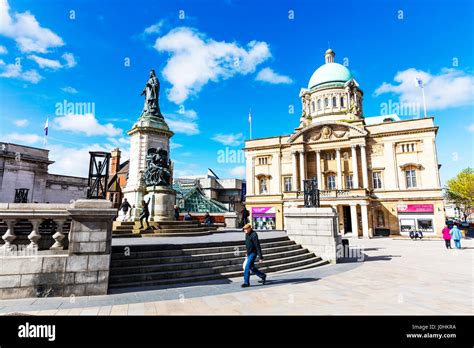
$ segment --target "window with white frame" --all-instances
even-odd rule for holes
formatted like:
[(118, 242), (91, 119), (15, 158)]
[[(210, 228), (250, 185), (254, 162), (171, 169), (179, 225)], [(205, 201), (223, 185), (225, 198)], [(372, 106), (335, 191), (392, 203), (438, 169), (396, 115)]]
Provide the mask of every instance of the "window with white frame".
[(374, 171), (372, 174), (373, 184), (373, 188), (376, 189), (381, 189), (382, 187), (382, 173), (379, 171)]
[(344, 107), (344, 97), (341, 97), (340, 100), (340, 106), (343, 107)]
[(329, 190), (334, 190), (336, 187), (336, 179), (335, 175), (331, 174), (327, 176), (327, 186)]
[(416, 188), (417, 186), (416, 174), (416, 170), (412, 168), (405, 170), (406, 183), (406, 187), (409, 188)]
[(311, 102), (312, 108), (312, 112), (316, 111), (315, 110), (315, 105), (314, 101)]
[(353, 189), (353, 175), (347, 175), (346, 178), (346, 189)]
[(326, 152), (326, 159), (329, 160), (335, 160), (336, 158), (336, 153), (334, 152)]
[(332, 100), (332, 107), (336, 108), (335, 107), (337, 106), (336, 97), (333, 97)]
[(321, 110), (321, 101), (319, 98), (317, 101), (317, 109), (320, 110)]
[(292, 178), (291, 176), (287, 176), (285, 177), (284, 178), (284, 192), (291, 192), (292, 190)]
[(329, 100), (330, 99), (326, 98), (324, 100), (324, 107), (327, 108), (329, 107)]

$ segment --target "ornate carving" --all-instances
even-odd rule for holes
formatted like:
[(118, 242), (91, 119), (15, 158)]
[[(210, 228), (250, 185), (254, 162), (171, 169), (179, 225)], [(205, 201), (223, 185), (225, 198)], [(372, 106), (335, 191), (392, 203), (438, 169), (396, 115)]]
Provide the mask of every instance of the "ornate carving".
[(332, 128), (328, 127), (329, 126), (324, 126), (321, 131), (322, 138), (326, 140), (329, 139), (330, 139), (332, 132)]
[(383, 151), (384, 147), (383, 144), (376, 144), (372, 145), (372, 154), (375, 155), (383, 155)]

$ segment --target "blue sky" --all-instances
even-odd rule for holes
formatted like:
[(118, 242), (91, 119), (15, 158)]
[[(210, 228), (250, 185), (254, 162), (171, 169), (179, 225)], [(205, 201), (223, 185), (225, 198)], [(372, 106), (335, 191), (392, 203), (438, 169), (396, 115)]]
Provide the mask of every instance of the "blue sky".
[[(239, 150), (249, 135), (248, 112), (252, 108), (253, 138), (290, 134), (298, 124), (301, 110), (299, 90), (307, 84), (314, 70), (324, 63), (323, 52), (330, 46), (336, 53), (336, 62), (348, 64), (364, 92), (364, 113), (366, 117), (381, 115), (385, 103), (421, 103), (421, 95), (414, 85), (414, 76), (420, 76), (424, 79), (428, 113), (439, 127), (437, 141), (442, 180), (446, 180), (473, 163), (474, 114), (473, 35), (472, 1), (303, 1), (76, 1), (45, 0), (41, 1), (0, 0), (0, 141), (43, 147), (43, 126), (48, 116), (50, 127), (47, 147), (51, 150), (50, 157), (57, 162), (50, 167), (50, 172), (72, 175), (87, 175), (88, 151), (120, 147), (128, 158), (128, 137), (126, 133), (140, 114), (144, 102), (140, 95), (151, 67), (155, 69), (161, 82), (160, 106), (174, 133), (172, 155), (178, 176), (204, 174), (209, 166), (221, 177), (242, 176), (244, 163), (220, 163), (218, 151)], [(65, 102), (86, 103), (94, 107), (93, 115), (58, 114), (57, 103)], [(415, 117), (401, 114), (402, 119)]]

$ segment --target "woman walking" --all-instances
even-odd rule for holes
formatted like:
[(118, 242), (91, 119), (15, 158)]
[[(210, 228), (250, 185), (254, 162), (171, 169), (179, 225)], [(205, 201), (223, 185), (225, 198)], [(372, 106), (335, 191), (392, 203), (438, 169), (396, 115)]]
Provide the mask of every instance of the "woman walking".
[(457, 225), (454, 225), (450, 232), (450, 236), (451, 235), (455, 245), (456, 249), (461, 249), (461, 244), (462, 234), (461, 230), (458, 229)]
[(447, 249), (451, 249), (451, 237), (450, 230), (447, 225), (445, 225), (442, 231), (442, 235), (445, 242), (446, 247)]

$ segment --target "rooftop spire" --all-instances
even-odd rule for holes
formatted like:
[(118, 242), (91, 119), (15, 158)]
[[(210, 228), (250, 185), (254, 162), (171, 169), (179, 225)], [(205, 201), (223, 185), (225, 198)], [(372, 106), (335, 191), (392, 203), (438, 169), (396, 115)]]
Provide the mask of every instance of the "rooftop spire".
[(334, 60), (335, 54), (333, 50), (329, 48), (325, 53), (325, 62), (326, 64), (330, 63), (334, 63)]

